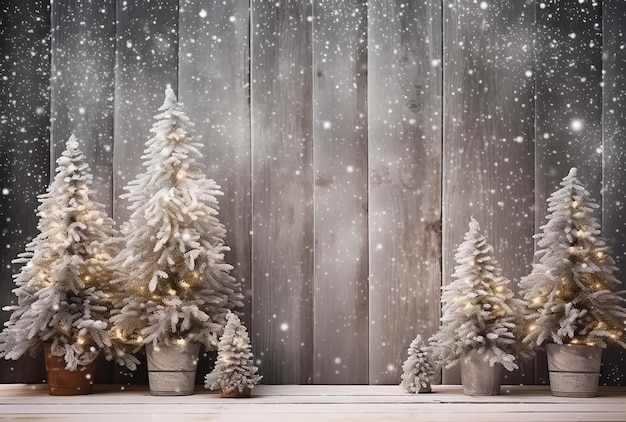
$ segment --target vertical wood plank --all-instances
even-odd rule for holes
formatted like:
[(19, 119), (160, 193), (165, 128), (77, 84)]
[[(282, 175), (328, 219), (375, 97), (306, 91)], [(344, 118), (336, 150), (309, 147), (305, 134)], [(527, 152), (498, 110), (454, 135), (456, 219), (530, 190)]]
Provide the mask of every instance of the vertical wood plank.
[(215, 179), (222, 188), (224, 195), (220, 200), (220, 219), (227, 227), (226, 243), (231, 249), (225, 260), (235, 267), (232, 273), (242, 284), (246, 299), (244, 323), (250, 325), (250, 291), (251, 251), (250, 230), (251, 226), (250, 179), (250, 148), (249, 65), (249, 0), (232, 0), (216, 3), (210, 0), (197, 1), (183, 0), (181, 3), (179, 29), (179, 99), (184, 103), (189, 117), (196, 125), (196, 140), (204, 144), (203, 153), (208, 177)]
[(97, 0), (89, 2), (72, 0), (53, 2), (51, 11), (52, 35), (51, 40), (52, 76), (50, 80), (51, 100), (51, 166), (53, 172), (56, 161), (65, 148), (65, 143), (71, 134), (75, 135), (81, 143), (81, 149), (87, 158), (94, 176), (94, 185), (95, 199), (106, 205), (110, 215), (112, 210), (113, 115), (115, 48), (115, 0)]
[[(601, 129), (602, 111), (602, 24), (601, 4), (595, 0), (581, 2), (564, 2), (556, 0), (546, 0), (536, 3), (537, 50), (536, 103), (535, 193), (536, 197), (535, 230), (545, 223), (547, 209), (546, 198), (559, 187), (559, 183), (571, 167), (578, 167), (580, 179), (599, 203), (602, 178), (602, 133)], [(536, 360), (535, 382), (542, 385), (548, 382), (547, 366), (544, 354), (540, 353)]]
[[(517, 290), (516, 281), (529, 271), (533, 252), (534, 208), (533, 184), (534, 166), (533, 142), (534, 104), (533, 54), (534, 6), (532, 2), (494, 0), (482, 2), (463, 0), (444, 3), (444, 127), (443, 188), (443, 284), (449, 284), (455, 265), (454, 254), (468, 228), (468, 222), (473, 215), (479, 222), (489, 242), (494, 246), (496, 258), (502, 267), (504, 275), (511, 280), (510, 289)], [(533, 382), (532, 364), (519, 371), (506, 374), (504, 383)], [(443, 373), (443, 384), (460, 383), (458, 367)]]
[[(116, 2), (116, 47), (114, 123), (113, 192), (113, 216), (119, 225), (126, 221), (130, 215), (127, 201), (120, 200), (119, 196), (124, 192), (123, 187), (141, 171), (141, 159), (145, 143), (151, 136), (150, 130), (153, 120), (163, 102), (166, 85), (170, 84), (176, 91), (178, 75), (178, 0), (125, 0)], [(145, 356), (141, 356), (144, 362), (134, 373), (129, 373), (123, 368), (115, 374), (115, 383), (147, 383)]]
[(313, 88), (314, 108), (315, 226), (314, 352), (315, 384), (368, 384), (368, 236), (367, 203), (368, 195), (367, 158), (367, 2), (363, 0), (319, 0), (314, 4), (313, 39), (313, 67), (315, 74)]
[(251, 11), (251, 114), (253, 216), (252, 319), (252, 339), (255, 355), (260, 361), (260, 370), (267, 384), (313, 383), (313, 204), (312, 97), (311, 6), (309, 2), (290, 0), (275, 2), (253, 0)]
[(120, 201), (119, 197), (123, 192), (123, 187), (141, 171), (141, 158), (145, 143), (151, 136), (150, 129), (153, 122), (153, 117), (163, 102), (166, 85), (170, 84), (176, 92), (178, 75), (178, 0), (127, 0), (116, 2), (116, 48), (114, 122), (113, 197), (113, 215), (118, 224), (127, 221), (130, 215), (126, 201)]
[[(624, 2), (617, 0), (604, 0), (603, 5), (603, 69), (604, 73), (603, 110), (603, 173), (602, 232), (613, 249), (613, 253), (618, 269), (616, 276), (626, 285), (626, 212), (624, 207), (626, 198), (626, 152), (624, 139), (626, 139), (626, 9)], [(604, 351), (601, 379), (601, 385), (625, 385), (624, 365), (626, 354), (622, 348), (610, 346)]]
[(441, 50), (442, 46), (441, 3), (435, 0), (408, 2), (397, 0), (386, 2), (369, 2), (368, 44), (369, 194), (369, 249), (370, 271), (369, 310), (370, 314), (369, 363), (369, 380), (370, 384), (399, 383), (402, 363), (411, 340), (419, 333), (426, 339), (438, 328), (441, 269), (441, 130), (442, 87), (441, 82)]
[[(49, 182), (49, 117), (50, 101), (48, 89), (50, 74), (49, 36), (50, 30), (50, 3), (46, 0), (14, 0), (3, 2), (0, 8), (0, 33), (2, 37), (0, 44), (0, 150), (0, 183), (2, 199), (0, 203), (0, 234), (2, 253), (0, 257), (0, 305), (5, 306), (17, 302), (12, 290), (15, 286), (11, 276), (18, 272), (21, 266), (12, 264), (11, 260), (24, 251), (25, 245), (38, 233), (36, 211), (38, 204), (37, 195), (44, 192)], [(36, 358), (25, 357), (17, 361), (0, 360), (0, 383), (40, 383), (46, 378), (41, 354)], [(0, 328), (11, 315), (3, 310), (0, 314)]]
[[(251, 194), (250, 190), (251, 170), (250, 152), (249, 61), (249, 0), (233, 0), (218, 2), (211, 0), (196, 1), (184, 0), (180, 4), (179, 37), (179, 98), (184, 104), (191, 121), (195, 123), (196, 140), (205, 145), (202, 150), (207, 176), (214, 179), (221, 186), (224, 196), (220, 198), (220, 221), (225, 224), (227, 231), (226, 244), (231, 248), (224, 260), (235, 267), (231, 274), (241, 282), (245, 297), (243, 322), (250, 328), (251, 270)], [(197, 372), (200, 379), (211, 369), (209, 359), (202, 359)]]

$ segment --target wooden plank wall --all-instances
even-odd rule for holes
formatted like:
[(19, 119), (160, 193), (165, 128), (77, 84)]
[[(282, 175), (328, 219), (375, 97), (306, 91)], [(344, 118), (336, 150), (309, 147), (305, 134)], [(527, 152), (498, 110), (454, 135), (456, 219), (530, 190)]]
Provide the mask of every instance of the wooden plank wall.
[[(444, 9), (444, 75), (443, 202), (443, 284), (449, 283), (455, 266), (454, 255), (467, 230), (470, 217), (476, 218), (488, 240), (492, 245), (505, 275), (511, 280), (510, 287), (516, 292), (516, 281), (529, 271), (533, 248), (534, 164), (533, 143), (534, 133), (533, 44), (534, 4), (527, 2), (492, 1), (480, 3), (472, 0), (449, 2)], [(506, 374), (506, 381), (511, 383), (532, 382), (533, 371), (522, 367), (522, 371)], [(451, 384), (460, 382), (458, 367), (444, 372), (443, 382)]]
[[(605, 0), (603, 4), (603, 73), (604, 71), (602, 153), (603, 161), (602, 230), (613, 250), (618, 269), (617, 276), (626, 285), (626, 221), (624, 217), (626, 201), (626, 156), (625, 142), (626, 136), (626, 9), (623, 2), (616, 0)], [(610, 346), (604, 353), (601, 383), (609, 385), (626, 385), (624, 366), (626, 355), (623, 349)]]
[(370, 3), (368, 28), (369, 152), (370, 195), (369, 212), (370, 242), (369, 255), (370, 277), (370, 343), (369, 383), (392, 383), (398, 380), (409, 343), (418, 333), (425, 339), (435, 332), (438, 326), (441, 268), (441, 169), (442, 103), (441, 68), (442, 34), (440, 1), (419, 2), (390, 1)]
[[(128, 218), (127, 204), (118, 199), (124, 185), (140, 171), (140, 156), (167, 83), (177, 89), (203, 143), (207, 174), (222, 184), (221, 219), (228, 228), (229, 260), (246, 293), (245, 319), (265, 384), (397, 383), (407, 347), (417, 333), (426, 338), (438, 328), (440, 285), (449, 282), (454, 267), (453, 256), (472, 216), (478, 219), (515, 291), (517, 281), (530, 270), (534, 245), (531, 236), (545, 220), (545, 200), (571, 166), (578, 166), (589, 190), (603, 203), (601, 220), (624, 276), (624, 134), (626, 123), (624, 104), (626, 61), (624, 33), (626, 6), (619, 0), (560, 1), (446, 0), (368, 2), (364, 0), (228, 0), (217, 2), (206, 0), (97, 0), (93, 2), (30, 0), (2, 3), (2, 96), (0, 123), (2, 167), (2, 235), (8, 248), (2, 255), (1, 304), (12, 301), (10, 274), (18, 270), (9, 263), (35, 233), (35, 196), (48, 183), (50, 164), (71, 132), (79, 135), (96, 174), (99, 199), (107, 203), (119, 223)], [(40, 361), (0, 362), (0, 382), (38, 382), (44, 377)], [(547, 383), (544, 357), (540, 354), (536, 361), (506, 376), (505, 383)], [(605, 353), (602, 383), (625, 385), (622, 350), (610, 349)], [(98, 381), (146, 383), (145, 369), (131, 375), (112, 367)], [(211, 361), (205, 354), (198, 376), (200, 383)], [(443, 382), (458, 383), (458, 373), (447, 371)]]
[[(38, 233), (36, 211), (38, 204), (37, 195), (44, 192), (49, 182), (50, 157), (49, 136), (50, 98), (48, 89), (50, 76), (50, 9), (48, 1), (34, 0), (14, 0), (3, 2), (0, 7), (0, 96), (0, 214), (1, 245), (0, 262), (0, 306), (14, 304), (12, 273), (19, 271), (20, 266), (11, 264), (11, 260), (24, 250), (25, 245)], [(18, 361), (0, 360), (0, 382), (9, 383), (39, 383), (43, 378), (43, 360), (40, 355), (38, 359), (26, 357)], [(0, 312), (0, 324), (9, 319), (8, 312)]]

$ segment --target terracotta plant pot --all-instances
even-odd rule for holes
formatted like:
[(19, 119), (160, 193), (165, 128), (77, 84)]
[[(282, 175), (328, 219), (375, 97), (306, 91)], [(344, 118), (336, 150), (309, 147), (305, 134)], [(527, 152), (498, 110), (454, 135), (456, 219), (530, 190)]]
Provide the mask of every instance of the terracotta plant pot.
[(149, 385), (151, 394), (158, 396), (175, 396), (190, 395), (194, 392), (196, 372), (200, 348), (200, 344), (196, 343), (191, 343), (181, 346), (167, 346), (163, 344), (159, 345), (158, 350), (152, 343), (146, 345), (146, 350)]
[(474, 350), (464, 357), (460, 358), (460, 364), (461, 378), (464, 389), (464, 394), (474, 396), (491, 396), (500, 394), (500, 387), (502, 380), (502, 365), (497, 364), (492, 367), (485, 359), (483, 355)]
[(224, 391), (223, 389), (221, 393), (220, 392), (220, 397), (225, 398), (247, 398), (251, 397), (251, 389), (247, 387), (244, 387), (243, 391), (239, 391), (239, 389), (237, 388), (233, 390), (229, 391)]
[(51, 344), (44, 344), (44, 357), (47, 377), (47, 381), (50, 395), (63, 396), (91, 394), (93, 391), (93, 386), (96, 370), (96, 361), (86, 366), (79, 366), (76, 371), (70, 371), (65, 369), (66, 363), (63, 356), (55, 356), (51, 354)]
[(554, 344), (547, 344), (546, 348), (551, 389), (554, 396), (567, 397), (594, 397), (597, 393), (599, 380), (601, 361), (602, 348), (598, 346), (594, 346), (567, 344), (562, 345)]

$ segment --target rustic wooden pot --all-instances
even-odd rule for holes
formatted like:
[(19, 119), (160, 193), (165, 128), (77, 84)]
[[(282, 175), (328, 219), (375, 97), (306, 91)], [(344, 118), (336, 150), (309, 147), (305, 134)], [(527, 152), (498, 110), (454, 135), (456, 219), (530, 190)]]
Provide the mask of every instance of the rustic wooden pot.
[(153, 343), (146, 344), (146, 350), (149, 386), (151, 394), (157, 396), (174, 396), (191, 395), (194, 391), (197, 365), (199, 354), (200, 344), (196, 343), (189, 343), (181, 346), (177, 345), (169, 346), (162, 344), (156, 348)]
[(80, 395), (91, 394), (93, 391), (93, 386), (96, 370), (96, 361), (86, 366), (80, 366), (74, 371), (70, 371), (65, 368), (66, 364), (64, 357), (52, 355), (51, 350), (51, 344), (44, 343), (44, 358), (50, 395), (61, 396)]
[(464, 390), (464, 394), (474, 396), (491, 396), (500, 394), (500, 387), (502, 380), (502, 365), (496, 363), (492, 368), (487, 360), (484, 359), (484, 355), (474, 350), (460, 359), (460, 366), (461, 378)]
[(581, 398), (590, 397), (594, 397), (597, 393), (599, 380), (601, 361), (602, 348), (598, 346), (592, 346), (576, 344), (546, 344), (546, 348), (551, 390), (553, 395), (561, 397), (577, 397)]
[(244, 387), (243, 391), (239, 391), (237, 387), (233, 390), (227, 391), (222, 390), (220, 394), (221, 399), (222, 398), (250, 398), (251, 396), (251, 389), (247, 387)]

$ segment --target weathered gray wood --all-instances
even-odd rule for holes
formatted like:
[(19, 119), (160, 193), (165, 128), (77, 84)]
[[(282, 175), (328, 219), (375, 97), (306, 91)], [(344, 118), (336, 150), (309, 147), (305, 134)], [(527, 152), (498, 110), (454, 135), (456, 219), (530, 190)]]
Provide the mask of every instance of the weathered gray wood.
[(313, 190), (311, 32), (311, 4), (297, 0), (274, 2), (253, 0), (251, 6), (251, 111), (253, 223), (252, 312), (252, 344), (265, 383), (313, 383)]
[[(216, 2), (212, 0), (195, 1), (185, 0), (180, 3), (179, 36), (179, 98), (184, 104), (188, 115), (195, 124), (196, 139), (204, 145), (203, 151), (206, 175), (216, 180), (225, 194), (220, 199), (220, 220), (227, 228), (226, 244), (232, 249), (224, 259), (235, 268), (231, 274), (240, 281), (245, 296), (243, 322), (247, 327), (251, 327), (251, 194), (250, 190), (251, 172), (250, 150), (249, 59), (249, 0), (235, 0)], [(199, 381), (212, 369), (215, 354), (202, 351), (198, 369)]]
[(313, 84), (314, 112), (315, 217), (314, 336), (315, 384), (368, 384), (368, 239), (367, 106), (367, 0), (320, 0), (314, 3), (313, 66), (315, 77)]
[(233, 276), (240, 280), (245, 294), (244, 323), (250, 327), (251, 257), (250, 229), (251, 225), (250, 164), (249, 67), (248, 57), (249, 51), (248, 31), (249, 21), (249, 0), (233, 0), (221, 2), (184, 0), (180, 4), (179, 41), (179, 99), (184, 103), (189, 117), (195, 123), (196, 139), (204, 145), (203, 152), (207, 176), (217, 181), (225, 195), (220, 200), (220, 220), (227, 228), (226, 244), (230, 246), (231, 252), (226, 254), (226, 261), (234, 266)]
[[(602, 135), (601, 130), (602, 108), (602, 37), (601, 4), (597, 2), (563, 2), (556, 0), (549, 0), (536, 3), (537, 50), (536, 55), (536, 105), (535, 184), (536, 203), (535, 230), (544, 224), (547, 211), (546, 198), (559, 187), (559, 183), (572, 167), (578, 167), (580, 180), (599, 203), (602, 178)], [(535, 379), (537, 383), (548, 379), (543, 353), (537, 360)]]
[(117, 3), (116, 18), (117, 22), (116, 29), (117, 39), (115, 79), (114, 146), (113, 173), (113, 216), (118, 223), (126, 222), (130, 214), (127, 208), (127, 202), (118, 198), (124, 192), (123, 187), (141, 171), (141, 158), (145, 142), (153, 135), (149, 132), (158, 108), (163, 104), (164, 94), (167, 83), (177, 90), (178, 62), (178, 0), (149, 1), (137, 0), (127, 0)]
[(368, 14), (368, 83), (369, 147), (369, 253), (370, 265), (369, 316), (370, 328), (369, 351), (369, 383), (398, 383), (409, 344), (418, 333), (427, 338), (438, 328), (441, 270), (441, 138), (442, 134), (441, 119), (441, 51), (442, 47), (441, 2), (432, 0), (410, 2), (398, 1), (370, 2)]
[[(141, 159), (145, 143), (152, 135), (150, 131), (153, 120), (164, 100), (164, 93), (167, 83), (177, 89), (178, 61), (178, 0), (154, 1), (127, 0), (117, 3), (116, 17), (117, 21), (116, 29), (117, 37), (115, 80), (114, 146), (113, 169), (113, 215), (118, 224), (126, 222), (130, 214), (126, 200), (120, 200), (119, 196), (124, 192), (123, 187), (141, 171)], [(135, 373), (130, 373), (123, 367), (115, 374), (115, 382), (145, 383), (147, 378), (145, 359), (145, 354), (141, 354), (142, 364)]]
[[(617, 0), (604, 0), (603, 5), (603, 69), (604, 73), (603, 112), (603, 174), (602, 231), (608, 242), (612, 246), (618, 269), (617, 278), (626, 285), (626, 214), (624, 206), (626, 199), (626, 169), (623, 165), (626, 161), (626, 51), (626, 8), (624, 2)], [(618, 347), (609, 347), (604, 352), (601, 385), (625, 385), (623, 361), (626, 357), (624, 350)]]
[[(11, 264), (11, 260), (24, 251), (25, 245), (38, 233), (36, 211), (38, 205), (37, 196), (44, 191), (49, 182), (49, 113), (50, 101), (47, 89), (49, 85), (50, 69), (49, 43), (50, 19), (49, 2), (37, 0), (4, 1), (0, 7), (0, 33), (2, 37), (0, 44), (0, 132), (0, 213), (0, 234), (2, 253), (0, 257), (0, 306), (17, 303), (12, 291), (15, 286), (11, 276), (19, 271), (20, 265)], [(17, 361), (0, 360), (0, 383), (41, 382), (45, 377), (42, 354), (35, 359), (25, 357)], [(10, 316), (9, 312), (0, 311), (0, 328)]]
[(51, 12), (52, 34), (51, 40), (52, 76), (50, 80), (51, 104), (51, 118), (50, 139), (52, 172), (56, 161), (65, 148), (65, 143), (72, 133), (77, 137), (93, 173), (95, 199), (106, 205), (110, 215), (112, 206), (113, 117), (115, 49), (115, 0), (98, 0), (87, 2), (77, 0), (53, 2)]
[[(533, 209), (534, 205), (533, 186), (534, 161), (533, 154), (534, 85), (533, 74), (533, 26), (534, 4), (529, 2), (500, 0), (486, 2), (464, 1), (446, 1), (444, 7), (444, 132), (443, 181), (443, 284), (449, 284), (455, 265), (454, 254), (468, 228), (469, 221), (472, 216), (478, 220), (489, 242), (494, 246), (495, 254), (512, 289), (517, 290), (516, 281), (530, 270), (533, 248), (532, 236), (534, 232)], [(531, 364), (518, 373), (505, 373), (504, 383), (530, 382), (533, 376)], [(444, 371), (443, 384), (454, 384), (460, 381), (457, 370)]]

